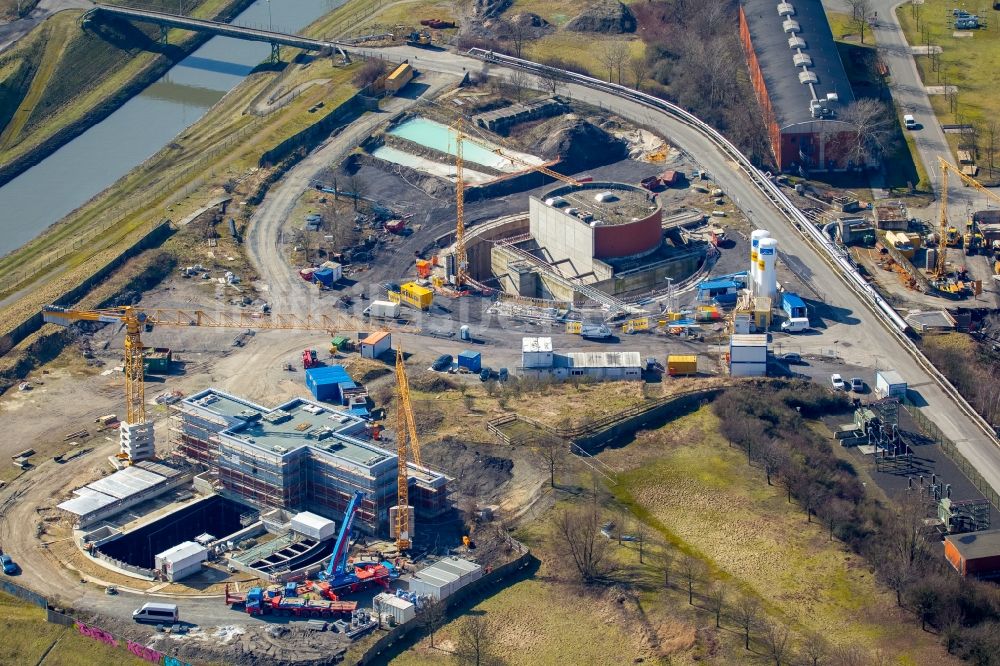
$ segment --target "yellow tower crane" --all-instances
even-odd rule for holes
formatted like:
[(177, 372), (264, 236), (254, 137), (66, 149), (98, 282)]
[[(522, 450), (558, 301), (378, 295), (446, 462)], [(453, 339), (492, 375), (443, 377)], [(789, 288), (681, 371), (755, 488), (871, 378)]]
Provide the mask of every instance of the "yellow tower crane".
[(422, 465), (420, 450), (410, 398), (408, 382), (405, 371), (404, 355), (400, 344), (397, 344), (395, 370), (397, 386), (397, 412), (396, 416), (397, 460), (398, 480), (395, 525), (396, 544), (400, 552), (409, 549), (412, 544), (410, 537), (410, 508), (408, 500), (408, 459), (410, 452), (416, 465)]
[[(372, 327), (350, 316), (339, 314), (306, 315), (286, 314), (269, 314), (254, 312), (215, 312), (192, 310), (124, 307), (98, 310), (76, 310), (50, 305), (43, 308), (44, 322), (68, 327), (79, 322), (121, 323), (125, 328), (125, 353), (124, 364), (127, 425), (134, 426), (146, 423), (142, 333), (151, 331), (154, 326), (232, 328), (265, 330), (272, 329), (295, 330), (350, 331), (367, 331)], [(377, 330), (405, 332), (414, 329), (406, 326), (385, 326)]]
[[(959, 168), (940, 157), (939, 162), (942, 175), (941, 198), (939, 224), (940, 237), (938, 244), (938, 255), (934, 275), (938, 279), (943, 278), (946, 273), (945, 266), (945, 261), (949, 235), (957, 234), (957, 230), (952, 234), (952, 229), (948, 223), (947, 213), (948, 191), (948, 172), (954, 173), (965, 185), (973, 188), (988, 198), (1000, 203), (1000, 195), (985, 187), (975, 179), (961, 172)], [(974, 241), (975, 230), (971, 228), (972, 223), (970, 218), (968, 231), (965, 242)]]
[(463, 142), (467, 141), (486, 149), (516, 164), (526, 167), (522, 173), (538, 171), (553, 178), (578, 187), (581, 182), (550, 169), (545, 165), (536, 165), (465, 133), (463, 127), (463, 120), (460, 116), (453, 125), (456, 136), (456, 225), (455, 252), (455, 286), (459, 289), (470, 281), (468, 273), (468, 259), (465, 241), (464, 208), (464, 169)]

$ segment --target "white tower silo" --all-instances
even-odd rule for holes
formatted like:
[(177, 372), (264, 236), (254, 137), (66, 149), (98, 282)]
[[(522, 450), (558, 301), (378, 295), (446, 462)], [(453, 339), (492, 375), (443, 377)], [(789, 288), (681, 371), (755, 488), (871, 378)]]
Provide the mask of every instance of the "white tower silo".
[(758, 280), (758, 246), (761, 239), (766, 238), (770, 236), (769, 231), (762, 229), (757, 229), (752, 232), (750, 236), (751, 245), (750, 256), (750, 269), (747, 284), (748, 288), (752, 291), (756, 291), (756, 287)]
[(758, 260), (757, 264), (758, 276), (756, 295), (775, 299), (777, 292), (776, 265), (778, 240), (768, 237), (760, 240), (758, 247)]

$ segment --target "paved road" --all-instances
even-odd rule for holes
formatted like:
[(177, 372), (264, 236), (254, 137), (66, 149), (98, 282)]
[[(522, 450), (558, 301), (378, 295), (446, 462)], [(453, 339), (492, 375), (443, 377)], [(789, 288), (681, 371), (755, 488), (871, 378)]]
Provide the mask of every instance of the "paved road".
[(88, 9), (93, 7), (93, 3), (89, 0), (41, 0), (35, 8), (27, 17), (8, 23), (0, 24), (0, 53), (8, 48), (54, 13), (69, 9)]
[[(1000, 450), (993, 439), (982, 431), (933, 380), (899, 341), (885, 330), (881, 321), (846, 284), (839, 274), (807, 245), (795, 228), (775, 211), (771, 203), (751, 184), (742, 171), (704, 135), (667, 114), (609, 94), (572, 84), (564, 87), (560, 92), (580, 101), (611, 110), (623, 117), (657, 130), (703, 165), (757, 227), (768, 229), (792, 262), (807, 269), (803, 276), (825, 300), (838, 323), (831, 325), (827, 333), (847, 361), (869, 367), (891, 367), (901, 373), (919, 400), (927, 403), (922, 409), (994, 489), (1000, 489)], [(430, 51), (409, 47), (387, 49), (395, 59), (409, 58), (418, 68), (462, 75), (466, 70), (497, 75), (508, 73), (505, 68), (442, 51)], [(928, 125), (934, 119), (927, 116)]]

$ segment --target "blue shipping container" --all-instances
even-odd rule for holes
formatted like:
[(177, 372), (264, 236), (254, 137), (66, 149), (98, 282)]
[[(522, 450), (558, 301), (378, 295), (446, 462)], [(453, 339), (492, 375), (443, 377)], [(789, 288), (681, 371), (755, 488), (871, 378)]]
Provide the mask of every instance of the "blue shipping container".
[(341, 386), (345, 384), (353, 385), (353, 381), (343, 366), (335, 365), (306, 370), (306, 384), (316, 400), (328, 402), (340, 402), (342, 398)]
[(472, 372), (479, 372), (481, 369), (481, 354), (477, 352), (467, 351), (463, 351), (458, 356), (458, 367), (462, 368), (466, 368)]
[(333, 284), (333, 280), (334, 274), (332, 269), (328, 268), (322, 268), (313, 272), (313, 278), (317, 281), (328, 286)]

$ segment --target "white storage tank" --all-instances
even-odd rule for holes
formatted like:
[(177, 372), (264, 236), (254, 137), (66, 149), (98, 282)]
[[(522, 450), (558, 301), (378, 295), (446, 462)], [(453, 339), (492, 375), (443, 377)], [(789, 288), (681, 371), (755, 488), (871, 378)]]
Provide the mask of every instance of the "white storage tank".
[(290, 524), (291, 530), (302, 535), (319, 541), (323, 541), (334, 538), (336, 533), (334, 521), (328, 519), (310, 512), (301, 512), (292, 517)]
[(758, 245), (761, 239), (771, 236), (768, 230), (758, 229), (752, 232), (750, 238), (751, 245), (750, 254), (750, 268), (748, 285), (753, 289), (756, 289), (758, 270), (757, 266), (758, 258)]
[(755, 295), (775, 299), (777, 294), (776, 264), (778, 243), (776, 239), (768, 237), (760, 240), (758, 247), (758, 287)]

